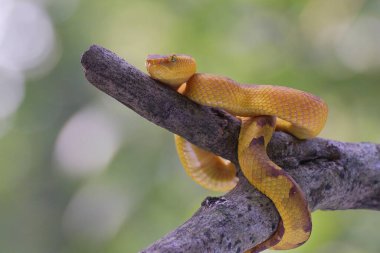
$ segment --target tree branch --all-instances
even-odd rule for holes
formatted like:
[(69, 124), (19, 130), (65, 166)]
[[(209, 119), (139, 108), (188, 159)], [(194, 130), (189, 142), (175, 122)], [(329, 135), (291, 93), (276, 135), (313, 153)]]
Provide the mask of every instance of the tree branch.
[[(174, 91), (160, 84), (113, 53), (99, 46), (93, 46), (81, 57), (86, 77), (94, 86), (116, 99), (143, 117), (158, 125), (184, 137), (194, 144), (211, 151), (237, 164), (237, 144), (241, 121), (221, 110), (199, 105)], [(302, 141), (296, 139), (284, 133), (276, 132), (268, 147), (268, 153), (271, 159), (289, 173), (297, 182), (305, 193), (311, 210), (371, 209), (380, 211), (380, 145), (368, 143), (346, 143), (318, 138)], [(279, 218), (278, 214), (271, 201), (252, 187), (240, 173), (240, 180), (236, 188), (222, 197), (216, 198), (209, 197), (202, 204), (201, 208), (184, 224), (141, 252), (241, 252), (258, 244), (267, 239), (276, 228)]]

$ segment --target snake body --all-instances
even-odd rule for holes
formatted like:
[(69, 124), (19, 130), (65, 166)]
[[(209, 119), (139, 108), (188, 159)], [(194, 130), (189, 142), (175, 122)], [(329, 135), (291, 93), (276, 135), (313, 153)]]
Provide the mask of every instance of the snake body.
[[(268, 248), (279, 249), (289, 249), (297, 247), (307, 241), (310, 235), (312, 226), (310, 213), (306, 200), (302, 191), (295, 181), (284, 171), (270, 160), (266, 152), (266, 148), (275, 130), (285, 131), (301, 139), (314, 138), (322, 129), (327, 119), (328, 109), (326, 104), (319, 98), (311, 94), (291, 88), (271, 85), (244, 85), (225, 77), (214, 75), (196, 73), (196, 63), (192, 57), (185, 55), (149, 55), (146, 61), (147, 69), (151, 77), (177, 90), (195, 102), (204, 105), (220, 108), (240, 118), (243, 123), (239, 134), (238, 153), (238, 159), (241, 170), (250, 183), (272, 200), (279, 213), (281, 220), (276, 231), (267, 241), (263, 242), (247, 252), (259, 252)], [(231, 190), (237, 184), (236, 167), (228, 161), (196, 146), (179, 136), (175, 136), (176, 145), (180, 160), (189, 176), (195, 181), (204, 187), (212, 190), (223, 191)]]

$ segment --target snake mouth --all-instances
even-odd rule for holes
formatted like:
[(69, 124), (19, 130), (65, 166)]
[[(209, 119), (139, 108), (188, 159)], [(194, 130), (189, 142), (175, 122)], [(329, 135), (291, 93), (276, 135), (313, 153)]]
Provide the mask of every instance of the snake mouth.
[(164, 65), (168, 63), (169, 63), (169, 61), (168, 56), (156, 54), (150, 54), (152, 55), (148, 55), (148, 56), (145, 63), (146, 67), (148, 68), (155, 65)]
[(192, 57), (188, 55), (184, 54), (175, 54), (165, 55), (155, 54), (151, 54), (147, 56), (146, 63), (149, 64), (155, 64), (174, 63), (178, 61), (176, 60), (192, 60)]

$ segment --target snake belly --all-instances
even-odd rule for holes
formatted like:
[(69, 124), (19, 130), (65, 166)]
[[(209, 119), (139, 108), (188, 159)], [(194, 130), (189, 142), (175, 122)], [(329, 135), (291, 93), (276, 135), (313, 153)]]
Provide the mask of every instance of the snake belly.
[[(195, 73), (187, 80), (185, 89), (181, 93), (197, 103), (222, 109), (242, 119), (242, 124), (239, 136), (238, 149), (238, 159), (241, 170), (248, 181), (273, 202), (281, 218), (276, 231), (268, 240), (261, 243), (247, 252), (259, 252), (268, 248), (277, 249), (289, 249), (297, 247), (307, 241), (310, 235), (312, 226), (310, 212), (304, 195), (297, 183), (283, 170), (270, 160), (266, 152), (266, 148), (275, 130), (285, 131), (300, 139), (314, 138), (322, 129), (327, 119), (328, 109), (326, 104), (319, 98), (311, 94), (291, 88), (269, 85), (248, 85), (240, 84), (228, 78), (215, 75)], [(196, 146), (179, 136), (175, 136), (177, 151), (181, 162), (189, 176), (195, 181), (204, 187), (212, 190), (225, 191), (232, 189), (237, 184), (236, 169), (233, 164), (215, 155)]]

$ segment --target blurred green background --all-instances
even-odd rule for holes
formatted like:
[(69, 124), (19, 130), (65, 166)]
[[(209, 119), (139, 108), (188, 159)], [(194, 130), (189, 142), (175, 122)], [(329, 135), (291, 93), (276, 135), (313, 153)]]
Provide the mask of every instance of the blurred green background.
[[(187, 53), (197, 58), (199, 71), (225, 75), (243, 83), (279, 84), (306, 90), (324, 98), (329, 103), (330, 113), (323, 137), (344, 141), (363, 141), (380, 142), (380, 82), (380, 1), (348, 0), (291, 0), (287, 1), (265, 0), (148, 1), (104, 0), (0, 0), (0, 252), (34, 253), (137, 252), (185, 221), (200, 205), (205, 196), (216, 194), (202, 189), (187, 177), (180, 165), (175, 152), (172, 134), (148, 122), (92, 86), (85, 80), (80, 63), (81, 54), (92, 44), (99, 44), (117, 53), (139, 68), (144, 70), (144, 59), (148, 53)], [(380, 253), (379, 213), (368, 211), (336, 211), (332, 212), (315, 212), (312, 238), (306, 245), (292, 252)]]

